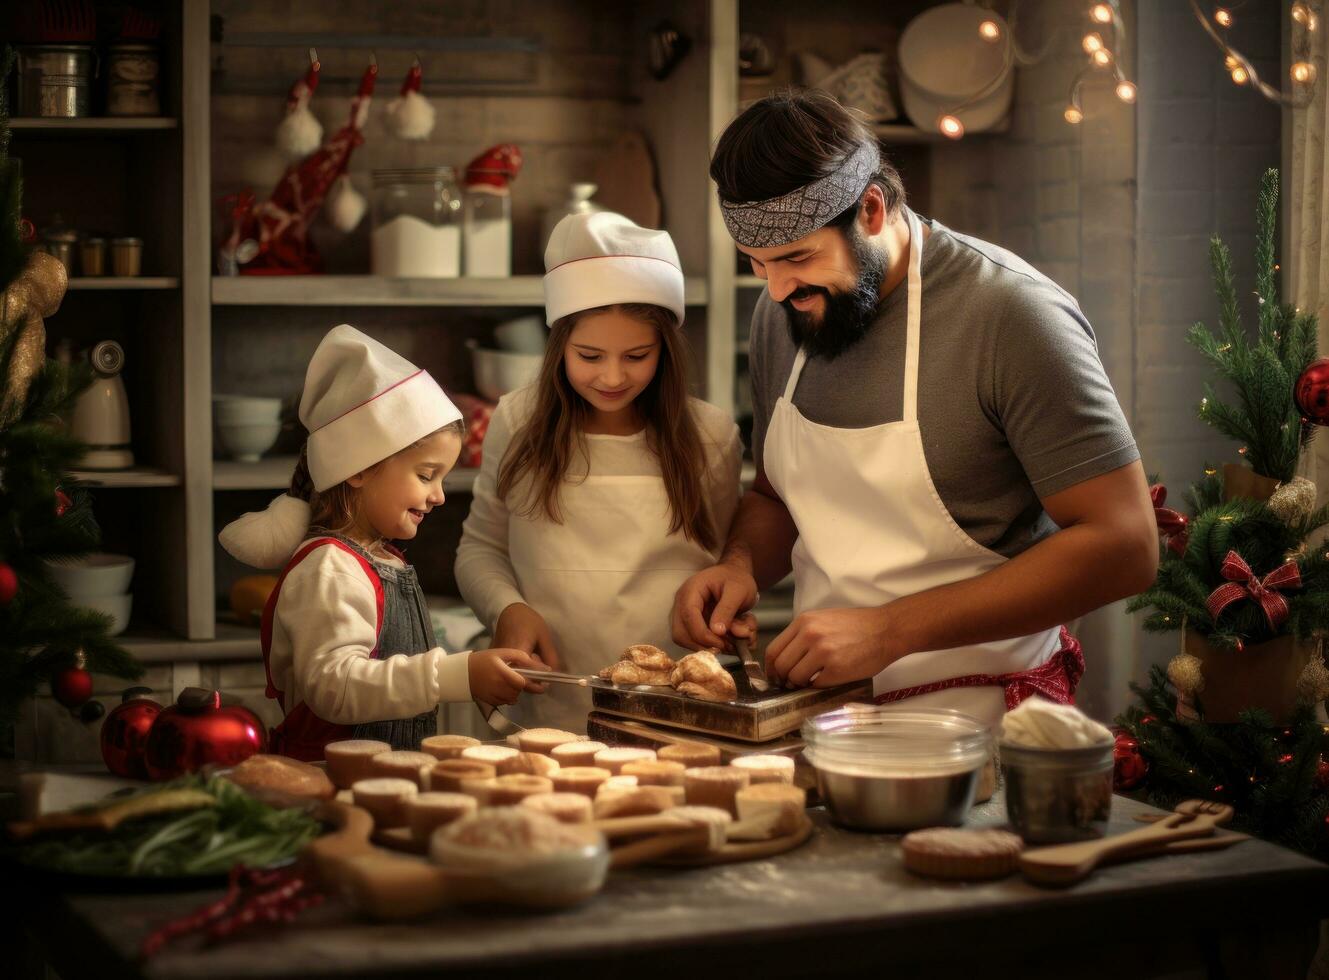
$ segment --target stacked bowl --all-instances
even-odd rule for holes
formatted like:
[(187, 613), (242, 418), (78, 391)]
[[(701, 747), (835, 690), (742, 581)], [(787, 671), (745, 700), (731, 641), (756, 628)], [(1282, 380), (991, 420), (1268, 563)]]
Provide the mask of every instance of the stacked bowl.
[(272, 448), (281, 430), (281, 398), (232, 395), (216, 395), (213, 400), (219, 440), (224, 450), (235, 460), (243, 462), (258, 462), (263, 453)]
[(134, 559), (130, 556), (105, 553), (93, 553), (79, 560), (47, 561), (47, 568), (53, 580), (68, 596), (72, 604), (104, 613), (112, 618), (111, 635), (120, 635), (128, 625), (132, 606), (132, 595), (128, 592), (135, 565)]

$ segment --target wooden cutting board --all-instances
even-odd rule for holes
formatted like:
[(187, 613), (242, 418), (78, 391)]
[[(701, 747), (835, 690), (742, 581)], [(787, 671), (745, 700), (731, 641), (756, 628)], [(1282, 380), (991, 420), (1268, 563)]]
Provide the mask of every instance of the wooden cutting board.
[(645, 137), (637, 131), (627, 131), (618, 137), (602, 158), (594, 180), (598, 187), (594, 201), (610, 210), (624, 215), (643, 227), (657, 229), (662, 227), (663, 207), (659, 193), (655, 162)]

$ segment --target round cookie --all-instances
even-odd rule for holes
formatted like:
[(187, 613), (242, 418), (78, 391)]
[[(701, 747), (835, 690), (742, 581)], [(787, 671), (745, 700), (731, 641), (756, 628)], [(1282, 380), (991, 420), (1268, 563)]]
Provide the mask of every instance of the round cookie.
[(957, 880), (984, 880), (1004, 877), (1017, 870), (1023, 843), (1020, 837), (1010, 832), (992, 829), (930, 828), (908, 833), (900, 843), (905, 868), (923, 876)]
[(580, 736), (567, 731), (550, 728), (532, 728), (517, 733), (517, 739), (520, 750), (528, 752), (534, 752), (547, 755), (556, 747), (560, 745), (580, 740)]
[(656, 752), (650, 749), (630, 747), (608, 747), (595, 755), (595, 765), (608, 770), (613, 774), (617, 775), (628, 762), (643, 760), (656, 760)]
[(497, 776), (488, 787), (488, 806), (505, 806), (518, 804), (527, 797), (553, 792), (553, 783), (549, 778), (530, 774), (515, 773)]
[(593, 804), (590, 798), (579, 793), (559, 792), (553, 792), (526, 797), (521, 802), (521, 806), (543, 812), (565, 823), (589, 823), (593, 817)]
[(593, 767), (595, 755), (600, 751), (609, 747), (604, 742), (590, 740), (580, 740), (575, 742), (569, 742), (561, 744), (552, 749), (550, 756), (563, 767)]
[(386, 752), (375, 756), (371, 761), (371, 767), (375, 775), (380, 777), (410, 779), (420, 787), (427, 785), (427, 772), (439, 761), (433, 756), (425, 752), (403, 751), (399, 750)]
[(684, 786), (687, 804), (714, 807), (725, 810), (733, 816), (737, 815), (735, 798), (738, 791), (749, 784), (750, 778), (748, 771), (728, 766), (712, 766), (687, 769), (684, 775)]
[(494, 766), (498, 775), (504, 775), (517, 771), (519, 750), (512, 747), (482, 744), (465, 749), (460, 757), (465, 760), (484, 762)]
[(477, 808), (477, 802), (474, 797), (460, 793), (438, 792), (423, 792), (412, 798), (408, 798), (405, 804), (406, 820), (415, 841), (427, 841), (433, 830), (475, 812)]
[(564, 767), (550, 777), (555, 792), (575, 792), (594, 800), (599, 786), (613, 775), (607, 770), (596, 767)]
[(466, 759), (440, 760), (431, 768), (428, 774), (429, 789), (433, 791), (448, 792), (461, 792), (462, 780), (494, 778), (497, 774), (495, 767), (488, 763)]
[(657, 760), (638, 760), (624, 764), (620, 775), (635, 776), (639, 786), (682, 786), (685, 768), (681, 762), (655, 759)]
[(401, 826), (406, 823), (406, 802), (418, 794), (418, 785), (415, 781), (402, 778), (377, 777), (357, 781), (351, 788), (354, 805), (371, 813), (376, 828), (388, 828)]
[(374, 771), (370, 765), (374, 756), (391, 751), (391, 746), (383, 741), (354, 739), (331, 742), (325, 746), (324, 753), (329, 777), (338, 788), (349, 789), (355, 782), (373, 777)]
[(428, 737), (422, 740), (420, 750), (440, 760), (459, 758), (464, 750), (482, 744), (479, 740), (469, 736), (459, 735), (443, 734)]
[(721, 761), (721, 754), (718, 747), (699, 742), (682, 741), (659, 748), (657, 755), (660, 760), (681, 762), (686, 768), (695, 768), (720, 765)]
[(792, 757), (780, 755), (765, 754), (736, 757), (729, 762), (731, 766), (746, 770), (750, 777), (750, 785), (769, 783), (782, 783), (793, 784), (796, 763)]

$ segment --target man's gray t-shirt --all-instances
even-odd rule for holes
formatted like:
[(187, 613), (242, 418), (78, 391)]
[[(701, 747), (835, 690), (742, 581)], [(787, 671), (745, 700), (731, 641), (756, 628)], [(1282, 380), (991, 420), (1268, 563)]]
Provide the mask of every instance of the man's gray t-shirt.
[[(918, 416), (928, 469), (944, 505), (960, 527), (978, 543), (1010, 558), (1057, 530), (1039, 500), (1139, 459), (1137, 447), (1099, 358), (1092, 329), (1072, 296), (1018, 257), (998, 246), (953, 232), (934, 220), (924, 245)], [(843, 428), (861, 428), (901, 420), (906, 322), (907, 289), (903, 283), (887, 296), (866, 336), (835, 359), (808, 358), (793, 397), (794, 406), (814, 423)], [(783, 308), (764, 291), (753, 315), (750, 358), (754, 410), (753, 449), (759, 466), (770, 416), (787, 383), (796, 354)]]

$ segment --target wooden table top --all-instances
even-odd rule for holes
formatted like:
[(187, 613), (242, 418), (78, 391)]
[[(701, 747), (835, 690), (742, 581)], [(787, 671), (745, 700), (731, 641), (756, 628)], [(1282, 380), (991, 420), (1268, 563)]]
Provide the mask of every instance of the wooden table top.
[[(1304, 931), (1329, 913), (1329, 866), (1255, 839), (1222, 851), (1171, 856), (1105, 868), (1072, 889), (1047, 891), (1016, 877), (977, 885), (917, 879), (901, 867), (898, 837), (842, 831), (813, 810), (818, 831), (805, 847), (773, 859), (694, 870), (644, 869), (613, 873), (601, 894), (579, 908), (551, 913), (450, 909), (422, 922), (386, 925), (360, 922), (336, 899), (303, 915), (299, 925), (203, 950), (194, 939), (173, 945), (147, 965), (135, 963), (137, 944), (155, 927), (220, 896), (220, 890), (161, 894), (64, 894), (36, 889), (24, 912), (25, 925), (40, 937), (55, 968), (67, 979), (95, 966), (98, 976), (146, 976), (155, 978), (408, 976), (413, 975), (572, 975), (693, 976), (734, 972), (765, 977), (935, 963), (940, 956), (960, 974), (977, 962), (1022, 963), (1021, 975), (1119, 975), (1136, 948), (1153, 957), (1174, 946), (1188, 957), (1199, 949), (1194, 938), (1263, 928)], [(1114, 798), (1112, 834), (1140, 826), (1131, 818), (1151, 808), (1122, 797)], [(999, 799), (974, 809), (970, 826), (1002, 825), (1005, 810)]]

